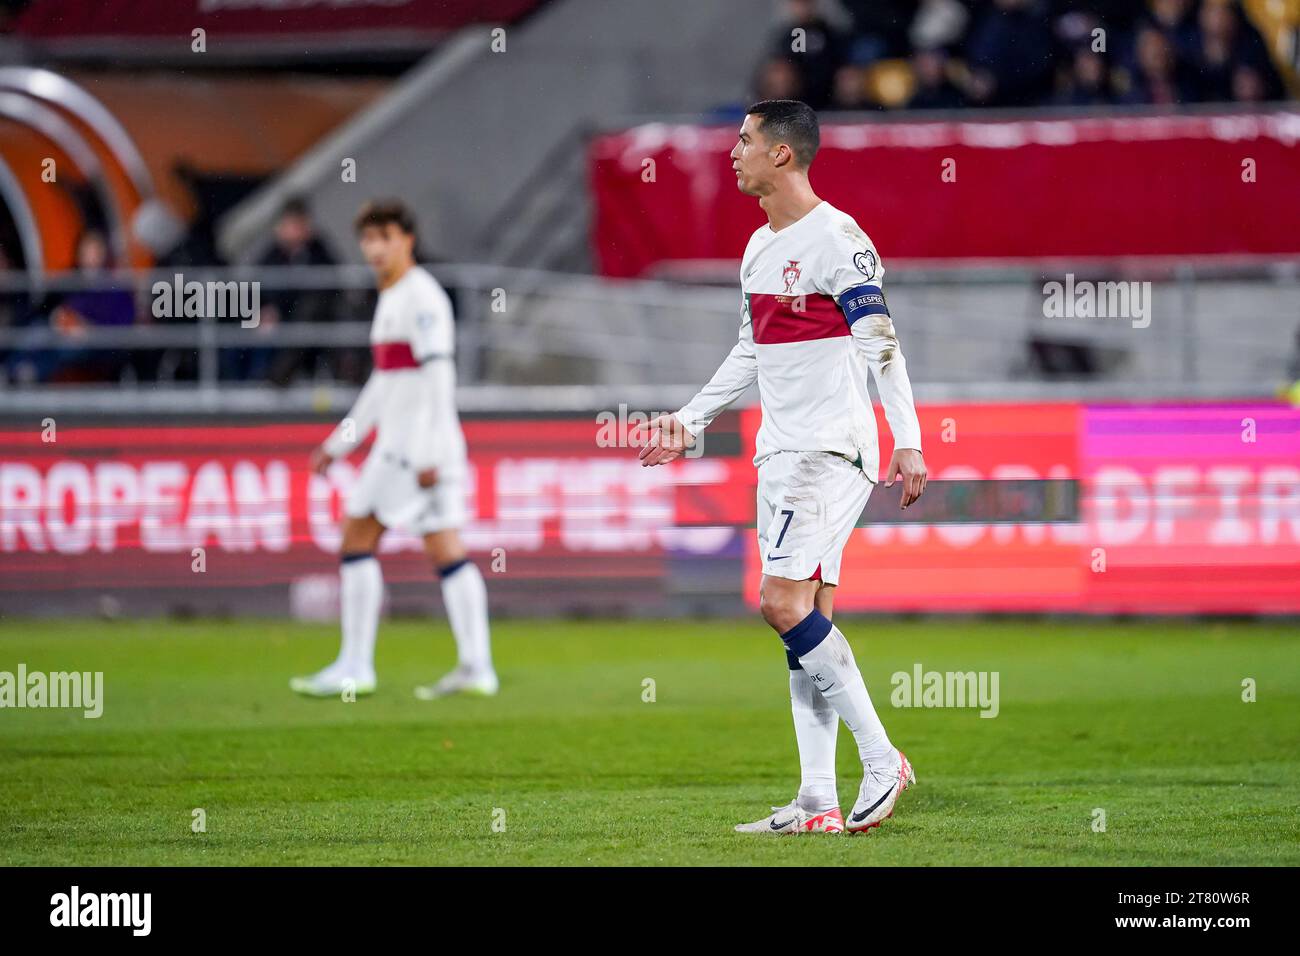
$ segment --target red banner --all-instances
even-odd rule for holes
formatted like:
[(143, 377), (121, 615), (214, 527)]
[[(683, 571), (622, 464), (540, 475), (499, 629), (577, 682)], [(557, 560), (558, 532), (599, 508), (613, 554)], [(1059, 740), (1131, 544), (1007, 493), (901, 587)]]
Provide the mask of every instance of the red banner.
[(213, 43), (220, 39), (286, 39), (296, 36), (340, 36), (357, 31), (406, 35), (412, 41), (438, 36), (474, 22), (509, 23), (539, 4), (539, 0), (353, 0), (344, 4), (330, 0), (299, 0), (290, 4), (279, 0), (36, 0), (18, 20), (17, 31), (30, 37), (56, 40), (122, 38), (167, 41), (187, 49), (194, 28), (204, 29)]
[[(311, 574), (334, 573), (343, 503), (363, 455), (335, 463), (323, 477), (308, 472), (307, 455), (328, 433), (328, 425), (194, 426), (190, 427), (66, 427), (0, 433), (0, 607), (36, 610), (60, 605), (62, 592), (147, 592), (154, 589), (280, 588)], [(685, 460), (673, 468), (643, 469), (623, 433), (594, 416), (465, 422), (472, 455), (467, 524), (462, 533), (468, 548), (520, 595), (537, 588), (576, 592), (575, 582), (607, 582), (606, 602), (626, 598), (639, 580), (644, 592), (633, 603), (654, 599), (672, 561), (725, 551), (740, 534), (734, 527), (708, 527), (707, 523), (742, 525), (753, 516), (752, 496), (737, 501), (731, 493), (750, 462), (733, 454)], [(382, 541), (386, 581), (427, 583), (431, 576), (416, 537), (393, 529)], [(735, 429), (736, 415), (720, 420), (719, 435)]]
[[(1294, 613), (1300, 610), (1300, 410), (1282, 405), (1010, 405), (924, 406), (919, 414), (931, 480), (1078, 478), (1082, 481), (1079, 521), (1044, 523), (908, 523), (860, 528), (845, 549), (835, 608), (850, 611), (1064, 611), (1088, 613)], [(761, 570), (755, 549), (745, 551), (747, 600), (756, 607)], [(752, 441), (759, 414), (753, 411), (744, 426)], [(876, 489), (872, 495), (899, 496), (898, 487)], [(882, 436), (889, 434), (878, 410)]]
[[(836, 607), (845, 611), (1300, 612), (1300, 410), (1278, 404), (1098, 406), (1051, 404), (924, 405), (919, 412), (933, 481), (1079, 479), (1082, 493), (1076, 521), (916, 520), (858, 528), (846, 548)], [(360, 454), (317, 477), (306, 470), (307, 455), (328, 430), (322, 423), (245, 426), (12, 428), (0, 434), (0, 610), (40, 614), (85, 607), (87, 599), (109, 594), (130, 613), (172, 605), (283, 614), (298, 594), (333, 583), (342, 501), (359, 465)], [(705, 456), (646, 470), (607, 415), (468, 420), (465, 425), (472, 461), (466, 542), (489, 576), (493, 600), (521, 613), (561, 613), (616, 608), (662, 613), (686, 599), (756, 603), (759, 571), (753, 530), (756, 476), (751, 461), (759, 411), (726, 414), (706, 432)], [(432, 577), (413, 535), (393, 531), (383, 544), (385, 579), (397, 592), (433, 599)], [(893, 499), (898, 486), (872, 493)]]
[[(1097, 119), (826, 124), (811, 179), (819, 195), (855, 217), (872, 238), (885, 261), (911, 259), (1022, 258), (1300, 253), (1300, 189), (1300, 114), (1289, 111), (1256, 115), (1127, 117)], [(635, 277), (666, 261), (739, 259), (751, 232), (766, 221), (753, 198), (738, 193), (729, 157), (737, 129), (656, 124), (596, 138), (589, 150), (589, 174), (595, 202), (592, 244), (602, 274)]]

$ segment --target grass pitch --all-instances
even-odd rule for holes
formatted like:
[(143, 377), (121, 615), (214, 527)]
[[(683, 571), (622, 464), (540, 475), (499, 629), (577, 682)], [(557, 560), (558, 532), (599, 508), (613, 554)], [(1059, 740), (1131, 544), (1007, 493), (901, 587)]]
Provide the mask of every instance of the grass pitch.
[[(453, 660), (451, 636), (442, 622), (387, 621), (380, 630), (378, 694), (353, 703), (301, 699), (288, 692), (287, 679), (332, 660), (337, 644), (335, 628), (275, 622), (6, 622), (0, 625), (0, 671), (104, 671), (104, 714), (96, 721), (69, 710), (0, 710), (0, 865), (525, 864), (904, 865), (982, 864), (1113, 865), (1300, 864), (1300, 655), (1293, 624), (1279, 623), (972, 621), (906, 621), (841, 618), (890, 735), (910, 755), (920, 779), (888, 822), (864, 837), (787, 839), (741, 836), (730, 829), (793, 797), (799, 780), (782, 648), (760, 622), (499, 622), (493, 627), (502, 696), (424, 703), (413, 698), (412, 686), (438, 676)], [(973, 709), (900, 709), (890, 705), (890, 676), (920, 663), (928, 671), (999, 671), (1000, 713), (986, 720)], [(847, 814), (860, 777), (850, 736), (840, 729), (840, 795)], [(1257, 702), (1242, 702), (1244, 678), (1257, 681)], [(206, 833), (191, 832), (196, 808), (206, 813)], [(1105, 832), (1092, 829), (1097, 807), (1105, 811)], [(645, 679), (653, 679), (655, 702), (643, 702)]]

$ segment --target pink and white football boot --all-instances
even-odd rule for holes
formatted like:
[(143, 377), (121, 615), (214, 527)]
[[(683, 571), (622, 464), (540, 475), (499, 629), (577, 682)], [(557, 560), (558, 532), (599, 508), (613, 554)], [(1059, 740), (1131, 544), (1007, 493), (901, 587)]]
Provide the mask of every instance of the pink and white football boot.
[(917, 782), (914, 771), (904, 753), (896, 750), (897, 761), (880, 766), (866, 768), (858, 796), (847, 823), (847, 833), (852, 834), (862, 833), (880, 825), (882, 821), (892, 816), (895, 805), (901, 793)]
[(735, 832), (786, 836), (785, 835), (825, 834), (837, 835), (843, 833), (845, 826), (842, 814), (838, 807), (814, 813), (801, 807), (796, 800), (783, 807), (773, 807), (773, 812), (770, 816), (752, 823), (735, 825)]

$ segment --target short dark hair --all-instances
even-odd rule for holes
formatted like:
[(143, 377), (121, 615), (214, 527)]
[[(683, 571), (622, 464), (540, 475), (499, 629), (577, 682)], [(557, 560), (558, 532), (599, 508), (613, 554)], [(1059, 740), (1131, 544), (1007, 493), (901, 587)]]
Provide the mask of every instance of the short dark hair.
[(295, 216), (303, 218), (310, 218), (311, 213), (307, 200), (302, 195), (293, 195), (284, 202), (279, 211), (279, 218)]
[(799, 166), (805, 169), (811, 165), (820, 143), (819, 123), (815, 112), (807, 104), (797, 100), (765, 100), (753, 104), (746, 110), (746, 114), (760, 117), (762, 121), (760, 128), (767, 140), (774, 144), (785, 143), (790, 147)]
[(354, 222), (354, 229), (358, 234), (369, 226), (382, 228), (393, 223), (403, 232), (412, 236), (416, 236), (416, 228), (414, 216), (406, 205), (399, 200), (393, 199), (368, 201), (361, 209)]

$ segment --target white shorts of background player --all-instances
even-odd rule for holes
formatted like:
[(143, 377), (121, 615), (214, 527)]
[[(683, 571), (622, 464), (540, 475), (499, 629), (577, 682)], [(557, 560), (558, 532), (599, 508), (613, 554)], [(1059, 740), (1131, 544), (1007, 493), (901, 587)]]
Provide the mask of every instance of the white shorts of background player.
[(375, 450), (367, 457), (354, 484), (347, 495), (345, 511), (348, 516), (358, 518), (373, 514), (384, 527), (402, 529), (421, 536), (437, 531), (462, 528), (466, 519), (465, 500), (466, 489), (463, 473), (444, 474), (440, 468), (437, 482), (430, 488), (420, 488), (414, 469), (391, 452)]

